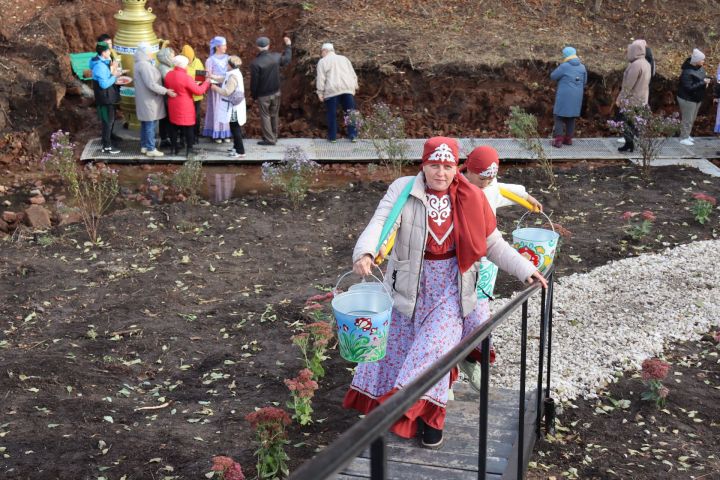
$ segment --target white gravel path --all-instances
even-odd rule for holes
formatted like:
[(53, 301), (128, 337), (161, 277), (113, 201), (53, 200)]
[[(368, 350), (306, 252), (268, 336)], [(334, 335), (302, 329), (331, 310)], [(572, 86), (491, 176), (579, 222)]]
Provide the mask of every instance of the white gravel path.
[[(720, 321), (720, 239), (693, 243), (657, 253), (612, 262), (587, 273), (557, 278), (554, 294), (553, 346), (552, 359), (552, 395), (562, 400), (571, 400), (579, 396), (595, 397), (597, 390), (613, 380), (619, 371), (638, 368), (645, 358), (662, 354), (664, 348), (671, 342), (693, 339)], [(491, 370), (491, 384), (516, 389), (519, 385), (520, 335), (520, 308), (493, 333), (493, 341), (498, 353), (498, 360)], [(536, 295), (530, 302), (529, 312), (528, 369), (528, 388), (534, 388), (537, 377), (537, 360), (539, 325), (539, 301)], [(492, 312), (498, 311), (508, 300), (504, 299), (491, 303)]]

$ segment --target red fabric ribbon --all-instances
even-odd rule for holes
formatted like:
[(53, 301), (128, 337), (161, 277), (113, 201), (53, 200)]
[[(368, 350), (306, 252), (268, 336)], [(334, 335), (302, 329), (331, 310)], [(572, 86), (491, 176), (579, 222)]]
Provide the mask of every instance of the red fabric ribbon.
[(449, 188), (454, 225), (454, 231), (458, 265), (461, 273), (465, 273), (472, 265), (487, 254), (487, 238), (496, 228), (496, 218), (483, 192), (472, 184), (462, 175), (457, 173)]

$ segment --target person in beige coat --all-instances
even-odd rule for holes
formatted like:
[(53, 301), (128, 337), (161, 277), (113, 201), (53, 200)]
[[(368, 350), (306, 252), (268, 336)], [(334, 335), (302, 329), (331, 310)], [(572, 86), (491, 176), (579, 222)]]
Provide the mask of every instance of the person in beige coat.
[(643, 41), (635, 41), (627, 46), (627, 59), (629, 63), (624, 72), (622, 86), (616, 101), (616, 105), (620, 108), (620, 113), (626, 126), (624, 133), (625, 141), (625, 145), (617, 149), (621, 152), (629, 151), (634, 152), (634, 141), (637, 130), (629, 117), (623, 115), (623, 109), (635, 107), (642, 107), (648, 105), (649, 91), (649, 87), (652, 74), (652, 68), (650, 64), (646, 59), (646, 43)]
[[(358, 89), (358, 81), (357, 76), (349, 59), (345, 56), (336, 54), (332, 43), (324, 43), (321, 49), (321, 58), (317, 66), (317, 74), (316, 85), (318, 98), (325, 103), (327, 115), (328, 131), (328, 141), (336, 143), (337, 131), (337, 110), (338, 102), (342, 107), (345, 117), (350, 111), (355, 109), (354, 95)], [(357, 134), (355, 125), (351, 123), (348, 126), (348, 136), (351, 141), (355, 141)]]
[[(407, 186), (413, 184), (396, 223), (397, 233), (394, 247), (389, 257), (385, 285), (394, 300), (388, 336), (386, 356), (378, 362), (358, 363), (351, 386), (343, 402), (344, 408), (352, 408), (366, 414), (403, 387), (411, 382), (458, 343), (467, 324), (477, 327), (490, 318), (487, 302), (477, 303), (476, 287), (480, 260), (484, 256), (522, 281), (547, 283), (535, 267), (508, 244), (497, 230), (495, 216), (483, 193), (463, 176), (458, 174), (459, 150), (457, 140), (445, 137), (432, 137), (424, 145), (422, 170), (417, 176), (403, 177), (392, 183), (356, 244), (353, 254), (353, 270), (360, 275), (369, 275), (385, 220)], [(423, 424), (422, 445), (428, 448), (437, 448), (442, 442), (448, 392), (452, 383), (457, 377), (457, 368), (450, 373), (428, 391), (392, 426), (391, 431), (404, 438), (412, 438), (418, 430), (418, 418)]]

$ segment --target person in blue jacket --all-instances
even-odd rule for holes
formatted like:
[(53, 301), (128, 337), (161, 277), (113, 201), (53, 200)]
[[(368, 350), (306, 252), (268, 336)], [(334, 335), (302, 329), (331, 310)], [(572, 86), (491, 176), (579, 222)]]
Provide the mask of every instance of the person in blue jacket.
[(553, 113), (554, 117), (553, 146), (559, 149), (563, 144), (572, 146), (572, 139), (574, 134), (576, 117), (580, 116), (585, 86), (587, 82), (587, 72), (577, 55), (576, 49), (568, 45), (562, 50), (563, 62), (551, 73), (550, 78), (558, 83)]
[(116, 83), (117, 78), (122, 72), (116, 68), (111, 59), (111, 50), (109, 46), (106, 42), (98, 42), (96, 46), (96, 51), (97, 55), (90, 60), (90, 67), (92, 71), (93, 85), (97, 110), (99, 118), (102, 124), (102, 153), (118, 154), (120, 150), (113, 147), (111, 143), (111, 139), (112, 129), (115, 118), (115, 106), (119, 101), (119, 93)]

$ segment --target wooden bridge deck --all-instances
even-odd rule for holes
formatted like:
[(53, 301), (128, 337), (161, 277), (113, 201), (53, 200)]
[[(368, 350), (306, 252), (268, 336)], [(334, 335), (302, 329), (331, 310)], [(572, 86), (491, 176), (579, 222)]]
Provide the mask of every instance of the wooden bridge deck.
[[(449, 402), (443, 443), (439, 449), (433, 450), (421, 447), (418, 438), (407, 440), (387, 433), (387, 469), (388, 479), (401, 480), (465, 480), (478, 479), (479, 395), (466, 384), (455, 384), (455, 400)], [(493, 480), (517, 477), (518, 402), (520, 392), (503, 389), (491, 389), (489, 399), (488, 443), (486, 479)], [(528, 392), (526, 399), (524, 465), (526, 469), (535, 439), (536, 398), (535, 392)], [(369, 448), (350, 464), (336, 479), (341, 480), (365, 479), (370, 477)]]
[[(252, 164), (282, 160), (286, 148), (290, 146), (301, 146), (311, 160), (322, 162), (377, 162), (378, 155), (371, 141), (363, 140), (353, 143), (341, 138), (336, 144), (322, 139), (300, 138), (282, 138), (273, 146), (259, 146), (256, 139), (245, 139), (246, 158), (241, 160), (228, 157), (228, 149), (232, 144), (215, 144), (204, 138), (198, 146), (197, 158), (206, 164)], [(638, 151), (633, 154), (618, 152), (616, 138), (579, 138), (574, 140), (574, 145), (558, 149), (551, 146), (549, 139), (542, 139), (543, 147), (548, 157), (556, 161), (593, 160), (636, 160), (640, 158)], [(81, 156), (81, 161), (102, 161), (110, 163), (183, 163), (186, 159), (185, 155), (166, 155), (162, 157), (147, 157), (139, 152), (139, 138), (135, 138), (135, 132), (116, 128), (116, 132), (125, 139), (116, 146), (122, 151), (118, 154), (113, 155), (102, 153), (100, 139), (96, 138), (87, 143)], [(658, 157), (659, 161), (679, 162), (718, 173), (720, 169), (706, 159), (719, 157), (720, 142), (714, 137), (696, 138), (695, 146), (688, 147), (679, 143), (677, 138), (667, 139)], [(515, 138), (460, 138), (461, 157), (480, 145), (490, 145), (497, 149), (501, 160), (531, 160), (534, 156)], [(420, 161), (425, 139), (408, 139), (406, 155), (410, 161)]]

